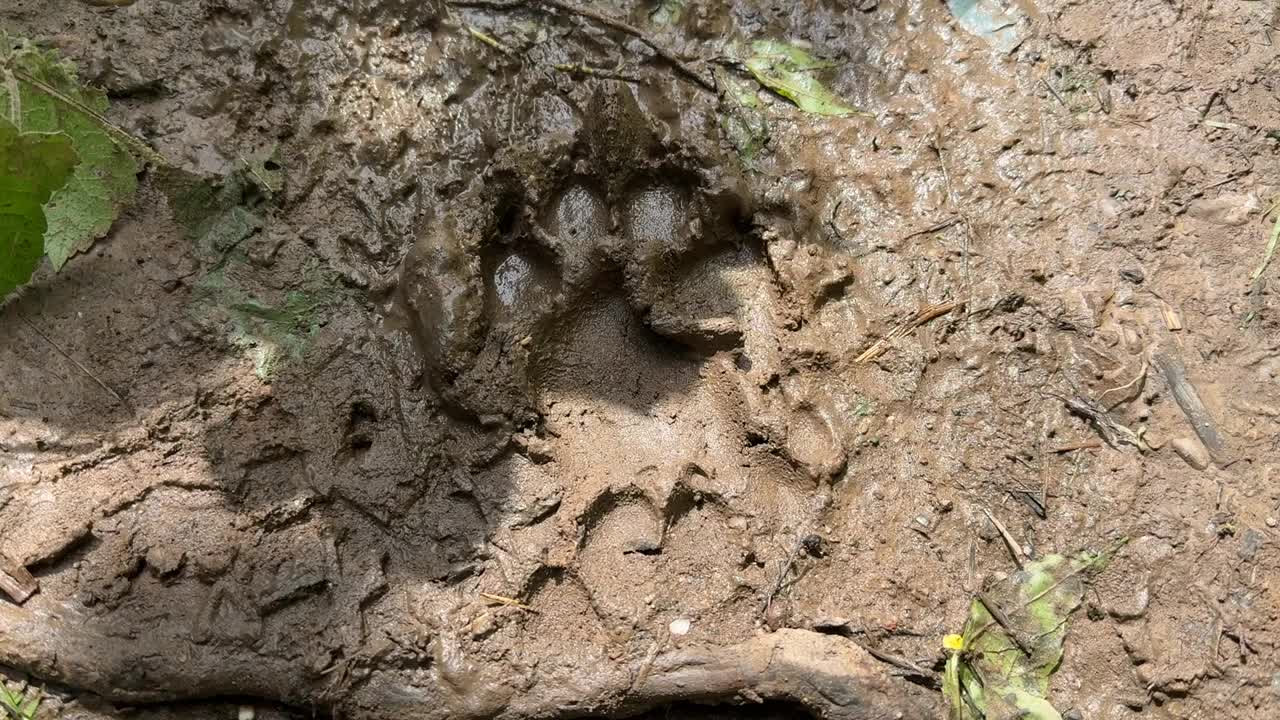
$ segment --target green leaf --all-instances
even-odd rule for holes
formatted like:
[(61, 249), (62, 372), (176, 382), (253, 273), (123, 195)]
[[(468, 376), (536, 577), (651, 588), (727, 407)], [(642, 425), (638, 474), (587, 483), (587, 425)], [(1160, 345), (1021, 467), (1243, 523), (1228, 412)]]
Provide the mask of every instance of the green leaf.
[(721, 127), (727, 139), (733, 144), (744, 164), (750, 167), (768, 140), (769, 134), (767, 119), (756, 94), (758, 89), (754, 84), (737, 80), (727, 73), (717, 72), (718, 85), (724, 89), (720, 115)]
[(43, 252), (43, 237), (48, 226), (42, 207), (49, 197), (67, 182), (78, 160), (70, 139), (65, 134), (21, 133), (9, 122), (0, 117), (0, 299), (27, 282), (38, 265)]
[(0, 47), (0, 114), (23, 132), (63, 132), (69, 137), (80, 162), (70, 180), (47, 203), (44, 248), (56, 270), (61, 268), (70, 257), (89, 248), (95, 240), (107, 234), (123, 206), (136, 192), (138, 165), (132, 154), (118, 144), (93, 114), (100, 116), (107, 111), (108, 102), (104, 92), (81, 85), (76, 77), (74, 66), (59, 59), (53, 51), (44, 51), (25, 41), (6, 41), (8, 47)]
[(784, 42), (769, 40), (752, 42), (752, 57), (745, 60), (745, 65), (758, 82), (765, 87), (792, 101), (803, 111), (819, 115), (844, 116), (863, 113), (845, 105), (813, 75), (814, 71), (831, 67), (830, 63), (818, 61), (802, 49)]
[(42, 692), (38, 689), (28, 697), (29, 686), (25, 686), (21, 691), (9, 689), (4, 682), (0, 680), (0, 711), (4, 711), (0, 715), (11, 720), (34, 720), (43, 698)]
[[(1055, 554), (1029, 564), (991, 589), (981, 600), (974, 598), (962, 633), (964, 650), (951, 654), (944, 669), (943, 692), (951, 707), (950, 720), (977, 720), (981, 718), (1023, 718), (1027, 720), (1060, 720), (1061, 716), (1047, 699), (1050, 676), (1061, 663), (1069, 615), (1079, 606), (1084, 592), (1084, 574), (1100, 569), (1110, 554), (1083, 553), (1071, 559)], [(984, 600), (994, 603), (1010, 623), (1008, 629), (996, 621)]]

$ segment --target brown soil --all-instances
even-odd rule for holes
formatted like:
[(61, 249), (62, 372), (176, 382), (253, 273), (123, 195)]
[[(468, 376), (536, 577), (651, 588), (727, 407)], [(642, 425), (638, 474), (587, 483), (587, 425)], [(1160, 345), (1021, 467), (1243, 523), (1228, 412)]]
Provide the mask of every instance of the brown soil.
[[(802, 710), (829, 718), (942, 717), (940, 637), (961, 627), (974, 589), (1014, 568), (988, 512), (1034, 555), (1128, 543), (1074, 614), (1051, 699), (1072, 718), (1272, 718), (1280, 716), (1280, 309), (1270, 288), (1280, 263), (1251, 285), (1266, 239), (1265, 211), (1280, 193), (1280, 3), (1238, 1), (1022, 2), (1017, 45), (1006, 53), (959, 26), (941, 1), (691, 3), (674, 26), (653, 23), (649, 4), (602, 4), (686, 58), (716, 58), (732, 42), (772, 36), (807, 42), (838, 65), (830, 86), (871, 117), (817, 118), (769, 96), (770, 144), (747, 165), (722, 135), (717, 99), (626, 34), (538, 6), (461, 8), (411, 0), (6, 1), (0, 25), (58, 47), (115, 98), (111, 117), (187, 169), (226, 173), (243, 157), (277, 145), (288, 181), (260, 231), (213, 260), (191, 246), (150, 175), (109, 238), (6, 304), (0, 324), (0, 549), (36, 574), (41, 591), (20, 607), (0, 600), (0, 663), (52, 685), (46, 713), (69, 717), (227, 717), (243, 704), (265, 717), (322, 714), (353, 718), (621, 716), (681, 702), (771, 703), (723, 717), (774, 717)], [(277, 307), (318, 277), (326, 289), (282, 349), (215, 308), (220, 287)], [(891, 341), (877, 358), (858, 355), (929, 305), (962, 303)], [(617, 63), (643, 84), (557, 72), (555, 63)], [(1193, 426), (1170, 382), (1179, 362), (1208, 412)], [(911, 677), (863, 649), (907, 659), (929, 672)], [(477, 41), (467, 25), (503, 40), (512, 56)], [(1080, 416), (1101, 407), (1120, 428)]]

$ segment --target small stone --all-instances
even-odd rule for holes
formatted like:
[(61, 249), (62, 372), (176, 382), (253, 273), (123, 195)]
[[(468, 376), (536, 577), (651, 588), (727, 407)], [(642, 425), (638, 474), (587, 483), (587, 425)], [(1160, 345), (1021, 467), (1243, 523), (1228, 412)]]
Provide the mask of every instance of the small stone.
[(1266, 525), (1271, 528), (1275, 528), (1278, 523), (1276, 517), (1268, 517), (1264, 520)]
[(639, 537), (625, 541), (623, 545), (623, 554), (633, 553), (645, 555), (653, 555), (660, 554), (662, 548), (660, 539), (644, 537)]
[(727, 525), (730, 529), (737, 530), (744, 530), (747, 526), (747, 519), (742, 516), (735, 516), (728, 519)]
[(1204, 470), (1210, 465), (1210, 458), (1208, 452), (1198, 439), (1191, 437), (1180, 437), (1170, 441), (1171, 448), (1189, 465), (1198, 470)]
[(801, 546), (806, 553), (812, 557), (820, 558), (825, 556), (826, 552), (823, 538), (816, 534), (809, 534), (802, 539)]
[(1244, 562), (1252, 562), (1265, 541), (1265, 537), (1262, 532), (1248, 527), (1242, 534), (1240, 546), (1238, 550), (1238, 555)]
[(682, 636), (688, 634), (691, 629), (691, 621), (685, 618), (678, 618), (671, 621), (669, 625), (669, 632), (674, 636)]
[(181, 568), (185, 561), (185, 551), (171, 545), (156, 545), (148, 549), (145, 558), (145, 563), (157, 577), (166, 577), (174, 574)]
[(839, 634), (852, 631), (852, 622), (847, 618), (840, 616), (828, 616), (824, 615), (819, 617), (812, 622), (811, 627), (814, 631), (830, 634)]
[(234, 546), (224, 546), (211, 548), (200, 554), (196, 555), (193, 561), (195, 572), (202, 581), (210, 582), (225, 573), (235, 560), (238, 553), (238, 548)]
[(1136, 284), (1141, 284), (1145, 279), (1145, 274), (1141, 268), (1127, 268), (1119, 271), (1120, 276), (1127, 281)]

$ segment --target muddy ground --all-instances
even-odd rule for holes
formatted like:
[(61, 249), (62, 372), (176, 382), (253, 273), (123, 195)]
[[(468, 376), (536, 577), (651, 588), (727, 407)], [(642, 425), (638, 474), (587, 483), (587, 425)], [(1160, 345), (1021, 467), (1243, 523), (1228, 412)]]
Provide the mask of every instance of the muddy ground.
[[(984, 38), (959, 25), (942, 1), (689, 2), (676, 18), (647, 2), (591, 5), (644, 31), (713, 88), (740, 71), (712, 60), (755, 38), (789, 39), (834, 62), (828, 85), (867, 116), (816, 117), (761, 91), (769, 141), (746, 159), (725, 131), (725, 100), (624, 32), (535, 2), (458, 7), (409, 0), (5, 1), (0, 26), (59, 48), (114, 99), (110, 117), (186, 169), (221, 174), (272, 148), (286, 180), (247, 239), (209, 251), (183, 233), (151, 173), (110, 236), (55, 276), (45, 268), (0, 318), (0, 549), (32, 569), (41, 591), (20, 607), (0, 600), (0, 663), (49, 687), (49, 717), (231, 717), (244, 705), (263, 717), (399, 717), (708, 716), (689, 702), (733, 703), (716, 717), (940, 717), (941, 637), (962, 625), (974, 589), (1015, 569), (993, 516), (1028, 556), (1126, 544), (1075, 613), (1050, 698), (1069, 718), (1272, 718), (1280, 716), (1280, 310), (1273, 290), (1280, 264), (1253, 283), (1280, 185), (1280, 3), (1239, 0), (1014, 1), (1014, 24)], [(1208, 410), (1194, 425), (1174, 394), (1179, 365)], [(622, 80), (555, 69), (557, 63), (619, 68)], [(1117, 426), (1094, 425), (1071, 405), (1108, 409)], [(930, 306), (949, 311), (889, 336)], [(922, 674), (874, 658), (865, 648), (915, 664)]]

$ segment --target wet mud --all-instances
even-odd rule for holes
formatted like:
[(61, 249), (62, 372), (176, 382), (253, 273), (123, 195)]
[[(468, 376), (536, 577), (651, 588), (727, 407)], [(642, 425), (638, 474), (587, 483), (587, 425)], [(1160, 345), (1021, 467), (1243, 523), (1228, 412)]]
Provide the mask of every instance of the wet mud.
[[(58, 47), (113, 98), (112, 118), (187, 170), (228, 173), (241, 158), (275, 148), (287, 181), (256, 232), (217, 257), (192, 247), (151, 173), (110, 237), (54, 275), (46, 269), (0, 314), (0, 550), (33, 571), (41, 591), (20, 606), (0, 600), (0, 664), (50, 686), (49, 713), (82, 718), (222, 716), (246, 705), (263, 717), (622, 717), (648, 712), (694, 717), (942, 718), (940, 638), (960, 628), (974, 590), (1014, 569), (994, 516), (1030, 556), (1128, 543), (1074, 615), (1050, 698), (1072, 718), (1272, 718), (1280, 706), (1277, 523), (1280, 516), (1280, 352), (1273, 268), (1253, 283), (1280, 177), (1272, 3), (1011, 3), (1016, 21), (997, 36), (976, 35), (941, 2), (686, 3), (676, 16), (652, 2), (590, 5), (642, 31), (715, 87), (742, 70), (725, 59), (761, 37), (799, 42), (830, 63), (828, 86), (866, 115), (817, 117), (761, 89), (767, 140), (750, 156), (734, 143), (728, 95), (706, 89), (637, 37), (547, 4), (297, 0), (48, 4), (14, 0), (0, 10), (0, 25)], [(310, 297), (283, 335), (254, 334), (234, 313), (249, 301), (282, 307)], [(574, 70), (606, 67), (621, 80)]]

